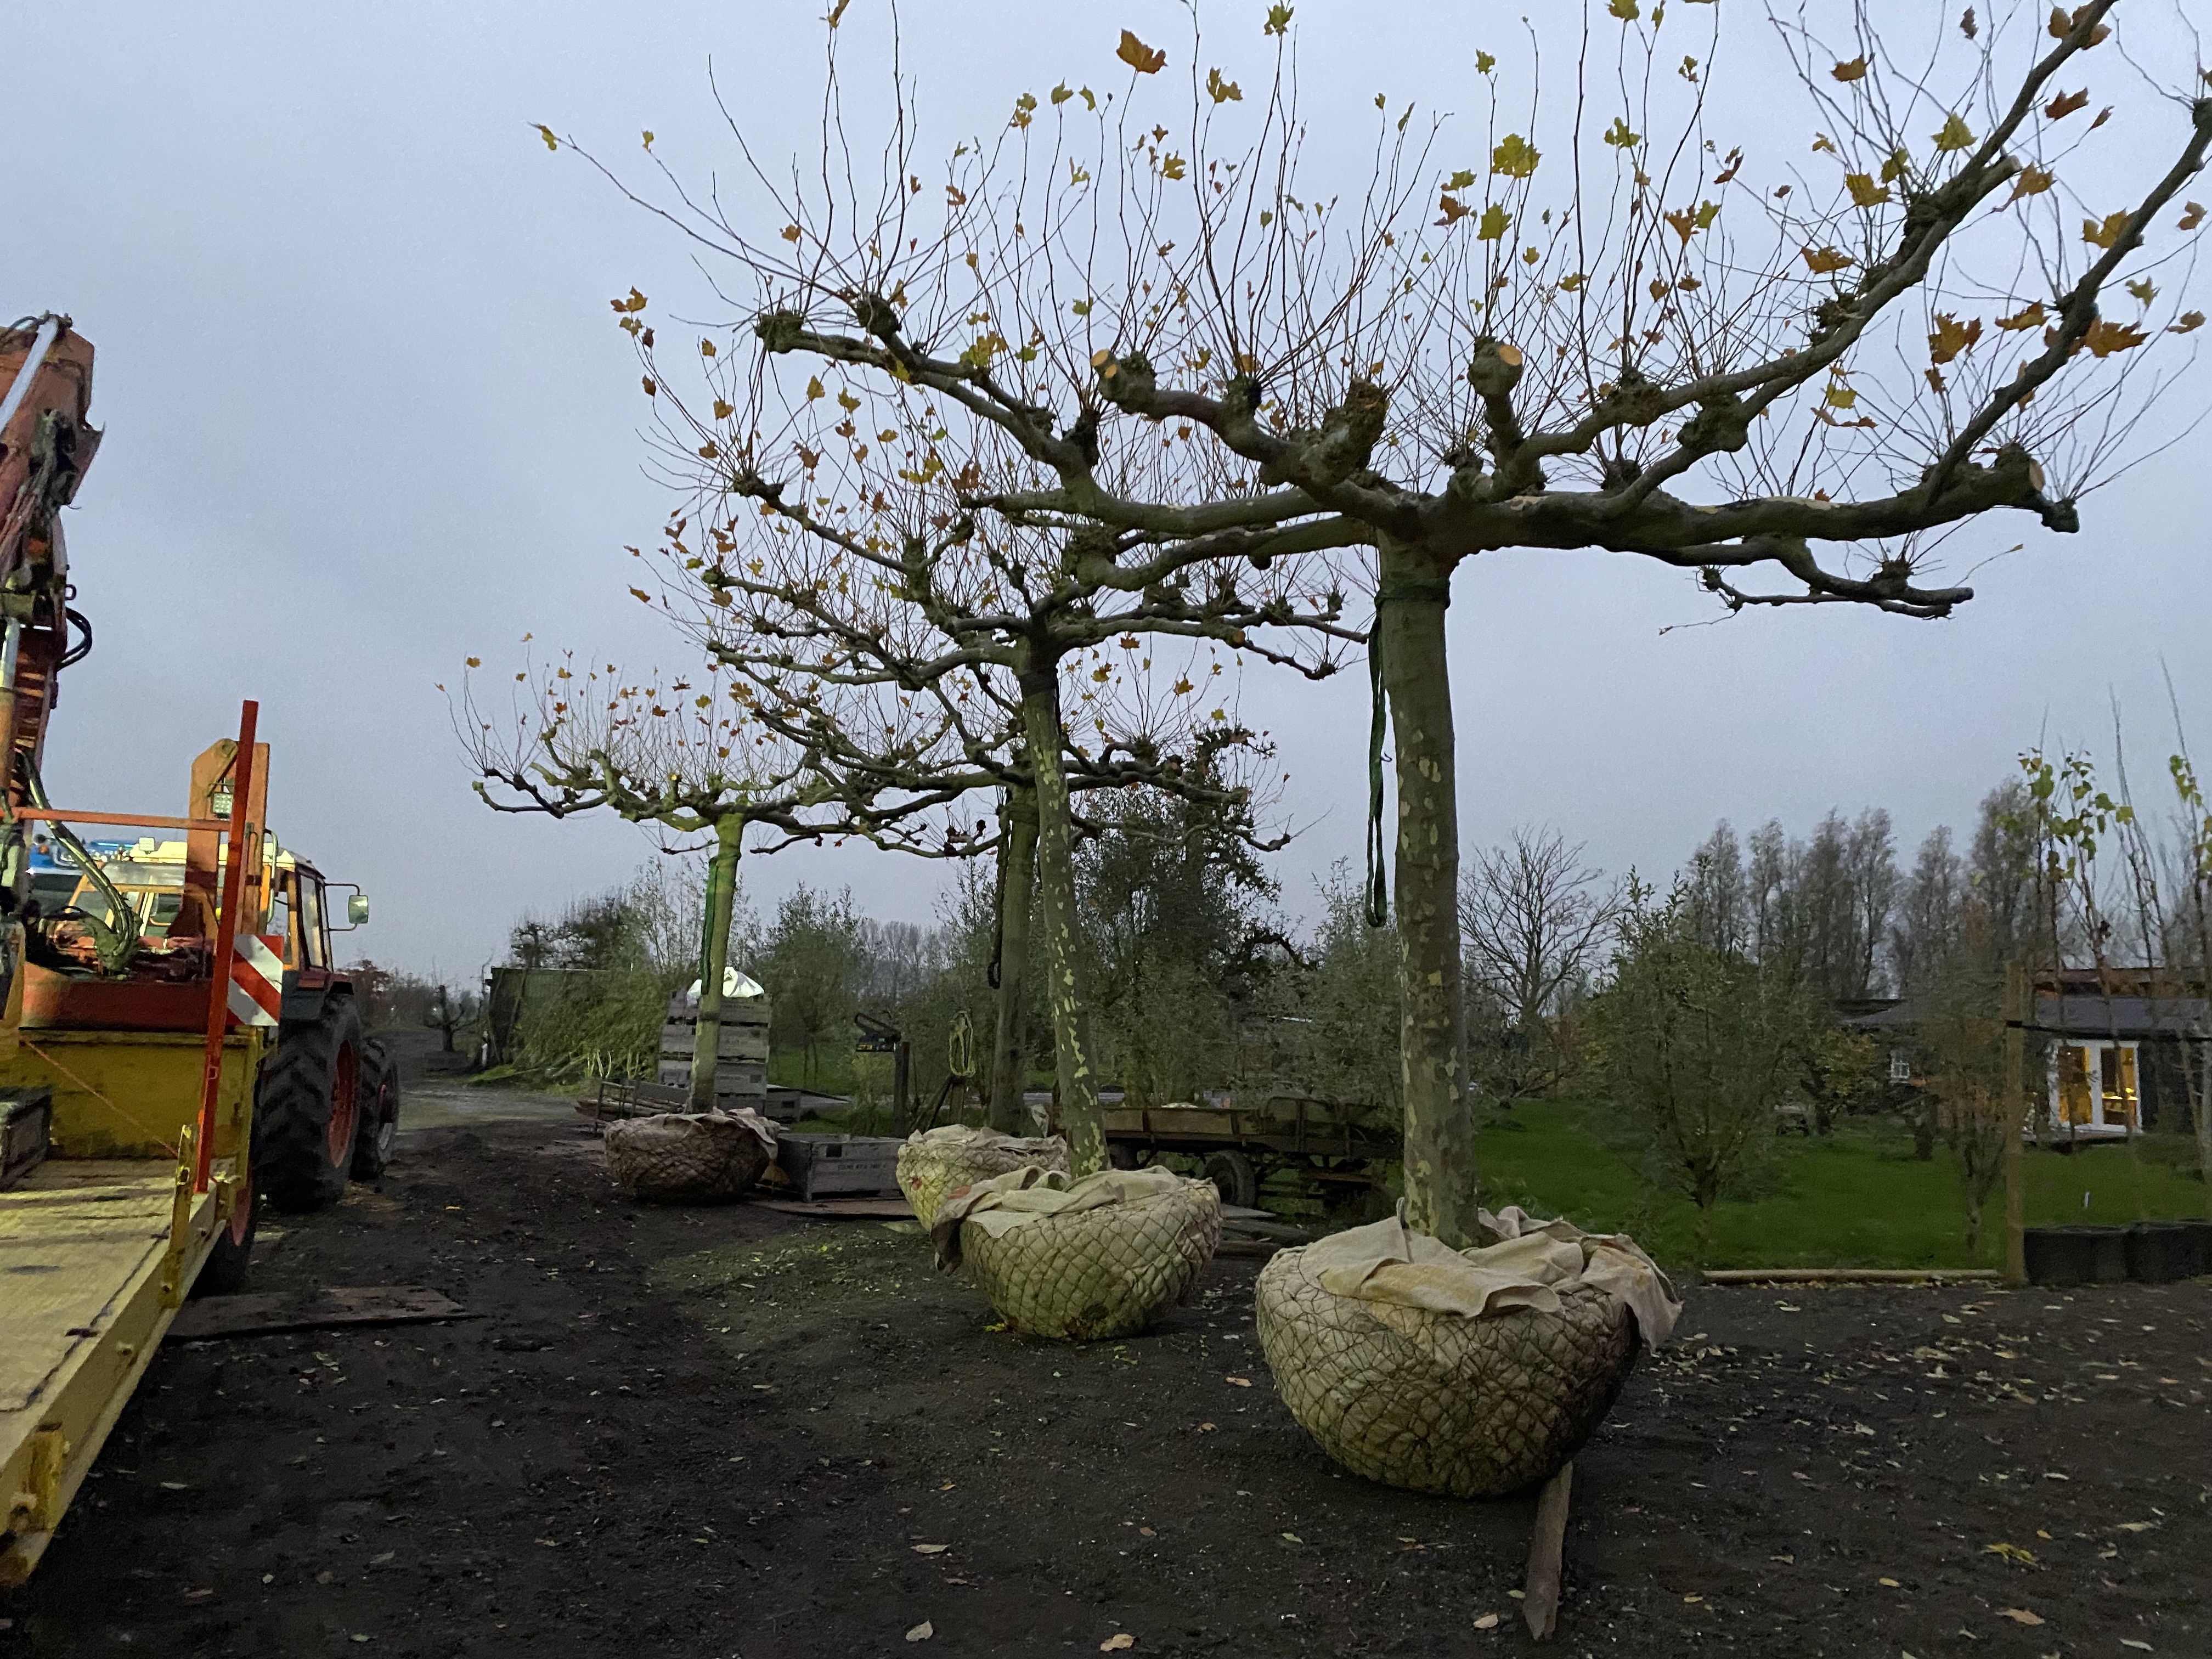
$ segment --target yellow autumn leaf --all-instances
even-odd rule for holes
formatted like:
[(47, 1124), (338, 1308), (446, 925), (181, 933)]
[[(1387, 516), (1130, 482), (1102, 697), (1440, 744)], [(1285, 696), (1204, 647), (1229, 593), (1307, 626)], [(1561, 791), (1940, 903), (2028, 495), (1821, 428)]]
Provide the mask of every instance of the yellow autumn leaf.
[(2185, 203), (2184, 216), (2178, 222), (2178, 228), (2187, 230), (2196, 228), (2203, 221), (2207, 211), (2203, 205), (2193, 201)]
[(1263, 27), (1263, 33), (1271, 36), (1281, 36), (1285, 34), (1295, 9), (1288, 4), (1275, 3), (1270, 5)]
[(1826, 387), (1824, 400), (1827, 406), (1838, 409), (1850, 410), (1855, 406), (1856, 395), (1856, 391), (1841, 384), (1832, 383)]
[(1443, 188), (1449, 191), (1458, 191), (1467, 189), (1475, 182), (1476, 175), (1472, 170), (1460, 169), (1450, 175)]
[(2081, 343), (2096, 358), (2102, 359), (2117, 352), (2132, 349), (2143, 343), (2148, 336), (2139, 329), (2101, 319), (2091, 325)]
[(2130, 216), (2127, 210), (2123, 210), (2111, 214), (2101, 221), (2084, 218), (2081, 235), (2084, 241), (2097, 246), (2108, 249), (2113, 246), (2124, 229)]
[(2009, 200), (2017, 200), (2022, 198), (2043, 193), (2051, 189), (2055, 180), (2052, 171), (2031, 164), (2023, 167), (2016, 180), (2014, 190)]
[[(2070, 35), (2085, 8), (2080, 9), (2070, 15), (2062, 8), (2053, 7), (2047, 26), (2049, 33), (2053, 38), (2063, 41)], [(2084, 49), (2094, 47), (2110, 36), (2112, 32), (2109, 25), (2099, 22), (2091, 32)]]
[(1943, 126), (1932, 138), (1938, 152), (1952, 151), (1968, 148), (1975, 142), (1974, 136), (1963, 120), (1954, 113), (1948, 116)]
[(1640, 142), (1642, 136), (1629, 128), (1625, 118), (1617, 116), (1610, 127), (1601, 136), (1604, 143), (1621, 149), (1632, 148)]
[(1831, 73), (1836, 81), (1843, 82), (1855, 82), (1863, 77), (1868, 70), (1868, 58), (1863, 54), (1852, 60), (1834, 64)]
[(1814, 274), (1826, 274), (1844, 269), (1853, 263), (1851, 257), (1832, 246), (1826, 246), (1817, 249), (1808, 246), (1800, 251)]
[(1533, 174), (1540, 159), (1540, 152), (1517, 134), (1510, 134), (1493, 149), (1492, 169), (1497, 174), (1524, 179)]
[(481, 667), (481, 659), (474, 656), (471, 656), (465, 659), (466, 666), (472, 669)]
[(2125, 285), (2127, 292), (2147, 307), (2155, 297), (2157, 291), (2148, 277), (2128, 282)]
[(1866, 173), (1850, 173), (1845, 176), (1845, 184), (1855, 204), (1863, 209), (1891, 201), (1891, 192), (1886, 185), (1877, 185), (1870, 175)]
[(2087, 101), (2086, 88), (2073, 94), (2057, 95), (2045, 109), (2045, 117), (2053, 119), (2059, 119), (2085, 106)]
[(1180, 180), (1185, 176), (1186, 166), (1184, 159), (1177, 155), (1170, 155), (1162, 164), (1161, 170), (1164, 177), (1170, 180)]
[(1115, 54), (1116, 58), (1130, 65), (1139, 74), (1152, 74), (1164, 67), (1167, 58), (1164, 51), (1148, 47), (1133, 31), (1124, 28)]
[(2189, 333), (2202, 326), (2206, 319), (2205, 313), (2193, 310), (2183, 314), (2175, 324), (2170, 326), (2166, 331), (2179, 334)]
[(550, 152), (558, 152), (559, 142), (556, 135), (548, 126), (539, 124), (535, 126)]
[(1950, 313), (1938, 313), (1934, 319), (1935, 328), (1928, 337), (1931, 359), (1936, 364), (1947, 363), (1973, 345), (1980, 337), (1983, 325), (1978, 318), (1962, 324)]
[(1609, 14), (1625, 21), (1633, 21), (1640, 15), (1638, 0), (1610, 0), (1608, 9)]
[(1449, 194), (1443, 194), (1438, 200), (1442, 216), (1435, 223), (1441, 226), (1448, 226), (1468, 214), (1469, 209)]
[(645, 591), (631, 586), (628, 591), (641, 602), (651, 603), (651, 595)]
[(1478, 240), (1494, 240), (1501, 239), (1511, 225), (1510, 216), (1502, 206), (1493, 204), (1486, 209), (1479, 223), (1477, 234)]
[(1206, 89), (1215, 103), (1242, 100), (1241, 88), (1237, 83), (1224, 79), (1219, 69), (1209, 69), (1206, 83)]
[(2003, 331), (2017, 331), (2043, 325), (2047, 319), (2044, 306), (2039, 299), (2012, 316), (1996, 319), (1996, 326)]
[(818, 377), (811, 377), (806, 390), (806, 398), (808, 401), (817, 400), (826, 395), (825, 388)]

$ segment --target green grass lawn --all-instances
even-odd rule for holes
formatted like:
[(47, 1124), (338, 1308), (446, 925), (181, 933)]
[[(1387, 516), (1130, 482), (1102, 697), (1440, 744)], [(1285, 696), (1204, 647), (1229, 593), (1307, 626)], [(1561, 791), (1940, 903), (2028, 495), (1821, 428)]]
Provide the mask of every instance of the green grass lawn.
[[(1896, 1123), (1862, 1121), (1845, 1124), (1827, 1138), (1789, 1138), (1778, 1146), (1775, 1169), (1758, 1196), (1723, 1200), (1716, 1208), (1709, 1267), (1999, 1267), (2002, 1259), (2002, 1188), (1990, 1196), (1980, 1249), (1971, 1256), (1965, 1247), (1963, 1205), (1951, 1152), (1940, 1146), (1930, 1163), (1915, 1161), (1909, 1130)], [(1537, 1215), (1564, 1215), (1588, 1229), (1629, 1231), (1665, 1264), (1694, 1260), (1696, 1212), (1692, 1203), (1655, 1191), (1627, 1154), (1609, 1144), (1598, 1107), (1568, 1100), (1523, 1103), (1478, 1134), (1479, 1174), (1486, 1206), (1518, 1202)], [(2206, 1189), (2188, 1164), (2178, 1169), (2156, 1149), (2109, 1143), (2069, 1155), (2033, 1148), (2026, 1153), (2027, 1224), (2107, 1223), (2206, 1214)]]

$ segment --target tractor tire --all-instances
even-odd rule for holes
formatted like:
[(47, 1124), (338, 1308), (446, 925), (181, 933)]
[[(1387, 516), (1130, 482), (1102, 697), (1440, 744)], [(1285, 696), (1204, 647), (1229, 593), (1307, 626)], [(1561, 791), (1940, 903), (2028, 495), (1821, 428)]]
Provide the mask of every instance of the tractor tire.
[(1208, 1154), (1204, 1161), (1202, 1175), (1215, 1184), (1224, 1205), (1247, 1209), (1255, 1207), (1259, 1183), (1257, 1173), (1250, 1158), (1240, 1150), (1224, 1149)]
[(243, 1290), (247, 1281), (252, 1251), (258, 1228), (258, 1197), (249, 1180), (247, 1189), (223, 1231), (219, 1236), (191, 1290), (191, 1297), (234, 1294)]
[(374, 1181), (380, 1178), (388, 1166), (396, 1139), (400, 1108), (400, 1088), (398, 1061), (380, 1041), (370, 1039), (364, 1043), (362, 1067), (360, 1124), (349, 1174), (355, 1181)]
[(318, 1018), (283, 1027), (276, 1046), (262, 1063), (255, 1104), (253, 1179), (270, 1205), (283, 1213), (304, 1213), (325, 1207), (343, 1196), (360, 1135), (364, 1048), (358, 1012), (350, 997), (331, 996)]

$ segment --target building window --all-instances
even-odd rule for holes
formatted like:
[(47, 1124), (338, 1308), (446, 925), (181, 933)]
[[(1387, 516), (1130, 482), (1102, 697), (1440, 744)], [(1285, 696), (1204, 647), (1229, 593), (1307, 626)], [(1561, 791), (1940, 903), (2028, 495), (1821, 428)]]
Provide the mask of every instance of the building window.
[(1910, 1082), (1912, 1074), (1910, 1056), (1907, 1051), (1902, 1048), (1891, 1049), (1889, 1056), (1889, 1080), (1893, 1083), (1902, 1084)]
[(2051, 1115), (2054, 1129), (2069, 1133), (2126, 1133), (2139, 1126), (2138, 1048), (2134, 1042), (2085, 1041), (2062, 1043), (2054, 1051), (2051, 1085)]

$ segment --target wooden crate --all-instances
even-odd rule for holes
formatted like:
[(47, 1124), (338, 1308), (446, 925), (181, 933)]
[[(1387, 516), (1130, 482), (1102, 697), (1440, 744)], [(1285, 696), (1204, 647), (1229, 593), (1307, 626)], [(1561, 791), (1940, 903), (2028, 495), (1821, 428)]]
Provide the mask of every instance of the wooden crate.
[(810, 1201), (824, 1194), (897, 1192), (896, 1158), (902, 1142), (898, 1138), (785, 1133), (779, 1137), (777, 1162), (802, 1200)]
[[(719, 1029), (716, 1096), (718, 1105), (761, 1107), (765, 1099), (770, 1008), (766, 996), (726, 1001)], [(684, 1086), (690, 1081), (697, 1015), (681, 992), (672, 999), (661, 1039), (656, 1079), (662, 1085)]]

